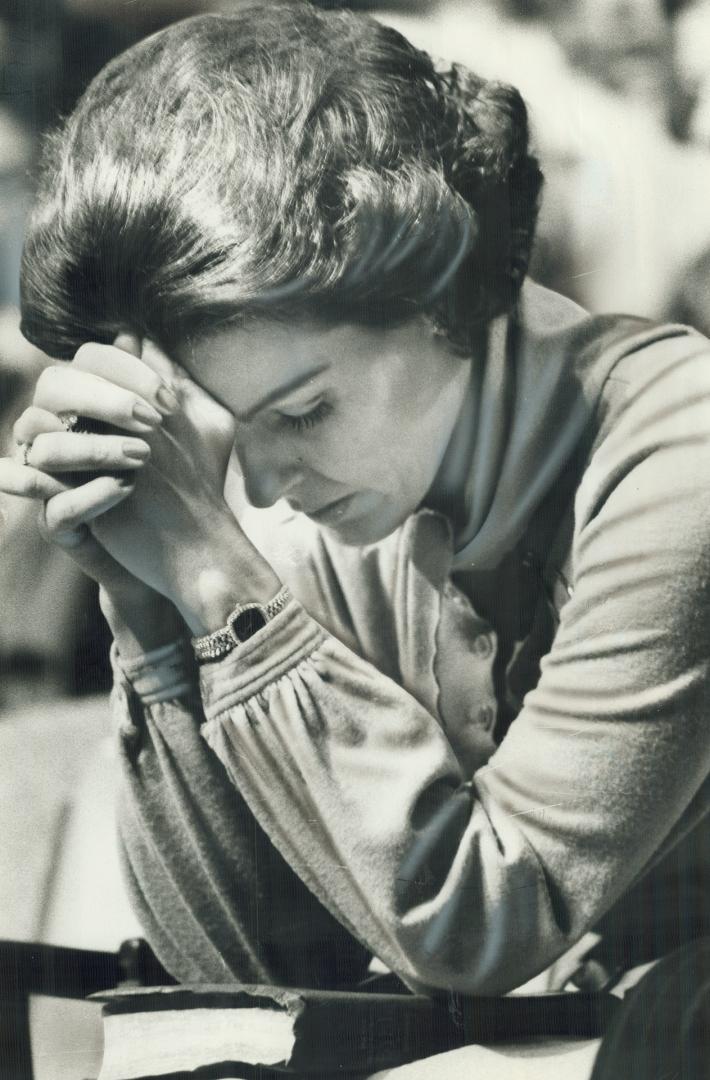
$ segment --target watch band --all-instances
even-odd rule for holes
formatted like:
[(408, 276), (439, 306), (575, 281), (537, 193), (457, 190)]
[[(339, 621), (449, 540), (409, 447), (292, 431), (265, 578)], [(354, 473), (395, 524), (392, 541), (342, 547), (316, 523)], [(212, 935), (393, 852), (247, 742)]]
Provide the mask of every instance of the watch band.
[(191, 638), (191, 643), (198, 662), (203, 663), (221, 659), (242, 643), (246, 641), (261, 629), (283, 609), (291, 598), (290, 590), (285, 586), (274, 598), (265, 605), (255, 602), (239, 603), (230, 614), (225, 625), (219, 629), (203, 636)]

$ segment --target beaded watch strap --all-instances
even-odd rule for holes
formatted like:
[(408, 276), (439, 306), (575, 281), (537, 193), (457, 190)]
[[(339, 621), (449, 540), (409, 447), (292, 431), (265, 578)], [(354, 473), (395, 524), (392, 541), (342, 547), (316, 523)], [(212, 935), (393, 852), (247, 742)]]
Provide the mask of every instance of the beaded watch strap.
[(209, 634), (191, 639), (191, 643), (198, 661), (203, 662), (219, 659), (226, 655), (250, 636), (238, 638), (233, 626), (238, 617), (244, 613), (253, 612), (261, 617), (259, 621), (260, 625), (256, 625), (252, 633), (261, 628), (283, 609), (291, 598), (290, 590), (285, 586), (271, 601), (264, 605), (257, 603), (243, 603), (236, 606), (229, 616), (226, 625)]

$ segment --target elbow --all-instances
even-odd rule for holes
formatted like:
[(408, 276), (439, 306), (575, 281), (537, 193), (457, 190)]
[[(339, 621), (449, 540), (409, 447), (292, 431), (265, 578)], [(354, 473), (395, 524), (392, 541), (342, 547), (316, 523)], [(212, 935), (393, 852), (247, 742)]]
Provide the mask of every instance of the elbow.
[(532, 879), (520, 888), (510, 890), (495, 901), (487, 900), (477, 888), (442, 890), (424, 902), (400, 912), (391, 925), (392, 937), (396, 942), (395, 972), (415, 991), (432, 994), (443, 990), (475, 995), (499, 995), (511, 991), (542, 971), (571, 943), (556, 921), (540, 879)]
[(414, 993), (435, 996), (443, 990), (465, 995), (501, 995), (521, 985), (547, 967), (556, 954), (551, 942), (543, 943), (535, 939), (528, 939), (523, 945), (518, 934), (507, 934), (504, 927), (489, 923), (485, 928), (477, 927), (474, 920), (464, 929), (449, 933), (438, 918), (413, 926), (405, 921), (398, 927), (396, 956), (392, 957), (391, 968)]
[(466, 994), (505, 994), (544, 970), (571, 942), (555, 912), (546, 877), (533, 853), (515, 829), (502, 838), (499, 830), (494, 834), (480, 805), (473, 800), (470, 785), (461, 785), (455, 792), (437, 791), (439, 805), (432, 808), (430, 799), (424, 823), (399, 863), (383, 916), (394, 948), (390, 957), (381, 956), (411, 988), (424, 993), (451, 991)]

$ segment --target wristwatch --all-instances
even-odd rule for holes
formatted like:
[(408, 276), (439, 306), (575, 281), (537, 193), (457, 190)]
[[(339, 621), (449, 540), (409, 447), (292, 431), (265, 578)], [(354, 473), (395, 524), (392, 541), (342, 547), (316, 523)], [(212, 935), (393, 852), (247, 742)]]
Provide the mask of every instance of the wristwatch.
[(229, 654), (236, 647), (250, 638), (261, 629), (282, 610), (291, 598), (288, 588), (284, 587), (274, 598), (265, 605), (255, 602), (239, 603), (230, 614), (225, 625), (212, 633), (190, 639), (198, 662), (203, 663), (218, 660)]

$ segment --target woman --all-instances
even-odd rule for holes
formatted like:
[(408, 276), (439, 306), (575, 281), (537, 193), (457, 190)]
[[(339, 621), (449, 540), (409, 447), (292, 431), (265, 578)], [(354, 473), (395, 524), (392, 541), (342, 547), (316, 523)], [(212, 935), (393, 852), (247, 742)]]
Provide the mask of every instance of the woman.
[[(710, 460), (708, 342), (687, 328), (620, 318), (599, 319), (524, 280), (540, 187), (519, 95), (456, 68), (442, 72), (397, 34), (365, 18), (292, 4), (187, 20), (139, 44), (104, 69), (50, 147), (23, 266), (23, 330), (31, 341), (72, 364), (48, 367), (16, 429), (18, 458), (3, 463), (3, 488), (43, 502), (43, 528), (99, 582), (113, 638), (124, 785), (120, 823), (127, 879), (150, 942), (178, 979), (338, 984), (362, 979), (374, 954), (412, 988), (504, 993), (538, 974), (605, 919), (610, 929), (642, 920), (644, 897), (662, 894), (680, 864), (701, 875), (708, 766), (710, 507), (704, 495)], [(251, 509), (237, 516), (223, 495), (232, 447)], [(671, 939), (692, 907), (681, 897), (661, 919)], [(77, 415), (107, 425), (96, 434), (74, 430)]]

